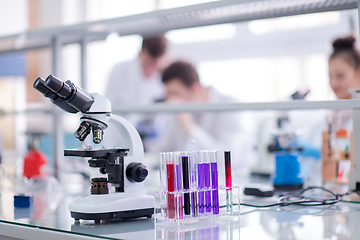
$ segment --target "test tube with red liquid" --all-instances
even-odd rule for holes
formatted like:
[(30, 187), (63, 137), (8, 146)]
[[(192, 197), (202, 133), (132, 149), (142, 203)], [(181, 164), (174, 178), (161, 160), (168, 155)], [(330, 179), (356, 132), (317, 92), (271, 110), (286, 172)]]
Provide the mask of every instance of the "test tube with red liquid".
[(226, 151), (224, 152), (225, 160), (225, 172), (226, 190), (226, 208), (228, 213), (231, 213), (233, 209), (232, 192), (232, 185), (231, 166), (231, 156), (230, 151)]
[(168, 213), (168, 218), (175, 218), (176, 209), (175, 202), (175, 170), (174, 161), (173, 157), (174, 157), (172, 152), (168, 152), (167, 154), (166, 152), (166, 163), (167, 187), (168, 193), (167, 193)]

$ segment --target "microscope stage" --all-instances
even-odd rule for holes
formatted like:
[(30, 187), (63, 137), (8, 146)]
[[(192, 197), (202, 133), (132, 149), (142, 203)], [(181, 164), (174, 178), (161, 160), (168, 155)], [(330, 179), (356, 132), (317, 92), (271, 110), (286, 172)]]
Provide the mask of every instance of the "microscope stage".
[(154, 208), (149, 208), (145, 209), (142, 209), (126, 211), (111, 212), (101, 213), (87, 213), (69, 212), (71, 213), (71, 217), (75, 219), (75, 221), (79, 221), (80, 219), (87, 220), (94, 220), (96, 224), (97, 223), (100, 223), (101, 220), (110, 221), (108, 220), (113, 220), (128, 219), (144, 217), (151, 218), (152, 214), (154, 214)]
[(127, 151), (128, 153), (129, 149), (113, 148), (103, 149), (104, 148), (94, 149), (83, 149), (79, 148), (81, 149), (68, 149), (64, 150), (64, 156), (70, 156), (87, 157), (96, 158), (105, 157), (109, 154), (107, 153), (115, 153), (115, 155), (124, 157), (127, 156)]

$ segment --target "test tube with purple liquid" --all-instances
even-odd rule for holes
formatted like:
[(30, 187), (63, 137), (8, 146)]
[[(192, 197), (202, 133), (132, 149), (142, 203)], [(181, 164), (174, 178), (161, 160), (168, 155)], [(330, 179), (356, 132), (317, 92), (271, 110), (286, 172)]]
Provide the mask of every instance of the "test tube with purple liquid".
[(210, 153), (211, 171), (212, 192), (213, 213), (214, 214), (219, 214), (219, 204), (218, 185), (218, 173), (217, 164), (218, 150), (212, 150)]
[(205, 190), (206, 188), (205, 195), (205, 206), (206, 212), (211, 212), (211, 189), (210, 191), (211, 185), (211, 180), (210, 169), (209, 152), (207, 149), (205, 152), (204, 150), (202, 154), (203, 156), (204, 173), (205, 181)]

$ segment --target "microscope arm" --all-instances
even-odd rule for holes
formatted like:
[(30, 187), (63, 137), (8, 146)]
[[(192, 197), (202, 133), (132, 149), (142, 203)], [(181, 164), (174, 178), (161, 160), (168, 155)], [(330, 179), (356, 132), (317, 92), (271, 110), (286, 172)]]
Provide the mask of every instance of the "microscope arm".
[(122, 146), (120, 147), (124, 148), (129, 149), (128, 156), (126, 157), (131, 158), (131, 162), (136, 162), (143, 163), (144, 159), (144, 150), (142, 141), (137, 131), (133, 125), (131, 123), (124, 119), (118, 116), (112, 115), (111, 115), (109, 119), (109, 123), (111, 123), (118, 131), (122, 139)]

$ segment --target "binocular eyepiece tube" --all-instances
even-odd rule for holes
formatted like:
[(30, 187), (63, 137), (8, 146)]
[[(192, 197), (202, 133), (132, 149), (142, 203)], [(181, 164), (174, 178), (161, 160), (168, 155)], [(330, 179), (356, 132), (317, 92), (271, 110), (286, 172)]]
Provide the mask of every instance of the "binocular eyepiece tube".
[(91, 95), (91, 94), (78, 87), (70, 81), (63, 82), (54, 76), (50, 75), (44, 80), (39, 77), (34, 81), (33, 87), (36, 89), (46, 97), (50, 99), (53, 103), (65, 111), (71, 113), (75, 113), (79, 112), (86, 113), (90, 108), (94, 102), (94, 100)]
[[(49, 75), (45, 80), (39, 77), (34, 81), (33, 87), (36, 89), (46, 97), (50, 99), (54, 104), (62, 109), (67, 112), (72, 113), (76, 113), (80, 112), (85, 113), (89, 110), (94, 102), (94, 100), (90, 93), (78, 87), (69, 80), (64, 82), (52, 75)], [(106, 124), (102, 125), (101, 122), (86, 121), (82, 121), (78, 129), (75, 131), (74, 136), (81, 141), (84, 141), (92, 130), (93, 136), (93, 142), (97, 144), (101, 143), (103, 139), (103, 129), (107, 128)]]

